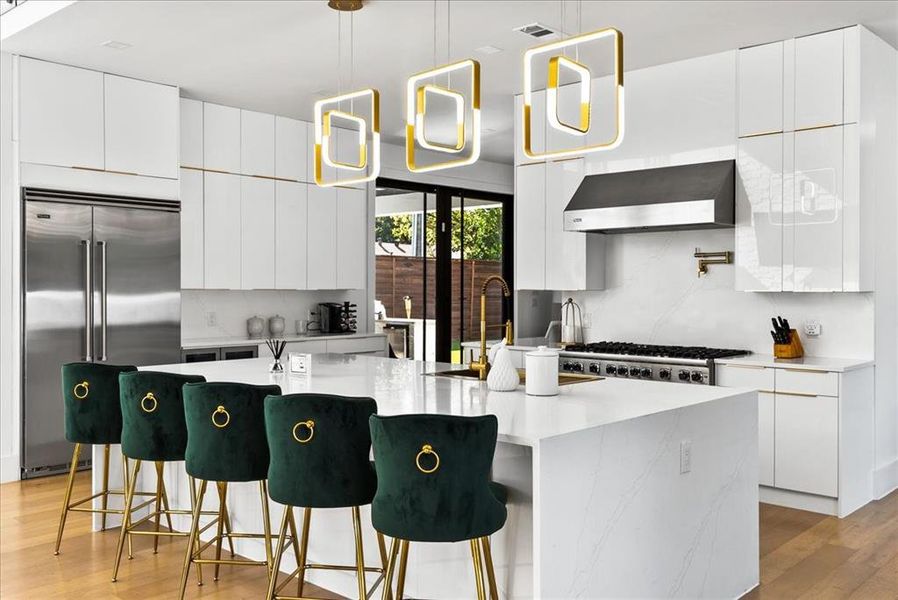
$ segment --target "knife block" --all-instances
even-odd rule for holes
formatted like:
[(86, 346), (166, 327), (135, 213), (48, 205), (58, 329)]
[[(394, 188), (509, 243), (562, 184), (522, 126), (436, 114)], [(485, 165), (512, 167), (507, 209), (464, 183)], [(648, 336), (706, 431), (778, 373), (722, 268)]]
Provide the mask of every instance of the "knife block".
[(774, 344), (773, 349), (774, 357), (779, 358), (790, 359), (803, 357), (803, 348), (798, 333), (795, 329), (790, 329), (790, 343), (786, 344)]

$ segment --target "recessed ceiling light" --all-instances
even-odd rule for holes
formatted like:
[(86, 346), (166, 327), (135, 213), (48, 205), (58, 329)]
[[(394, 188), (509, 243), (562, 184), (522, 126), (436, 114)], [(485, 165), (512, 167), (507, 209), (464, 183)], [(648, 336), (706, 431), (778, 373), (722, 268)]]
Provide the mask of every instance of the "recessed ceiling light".
[(123, 50), (132, 47), (132, 45), (128, 43), (114, 40), (109, 40), (102, 43), (101, 46), (116, 50)]
[(537, 38), (545, 40), (552, 39), (557, 36), (557, 32), (550, 28), (537, 22), (514, 28), (513, 31), (517, 31), (531, 36)]
[(503, 49), (490, 45), (486, 45), (475, 49), (475, 51), (486, 55), (495, 54), (503, 51)]

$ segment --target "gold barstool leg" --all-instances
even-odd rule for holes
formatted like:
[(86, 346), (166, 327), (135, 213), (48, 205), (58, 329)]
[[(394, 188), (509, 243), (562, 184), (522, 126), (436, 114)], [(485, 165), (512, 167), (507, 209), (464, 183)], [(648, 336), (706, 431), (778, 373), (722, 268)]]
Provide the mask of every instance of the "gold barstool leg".
[(224, 516), (224, 527), (229, 547), (230, 553), (232, 560), (235, 556), (235, 551), (233, 541), (231, 534), (232, 531), (230, 522), (229, 513), (227, 507), (225, 507)]
[(400, 542), (400, 554), (398, 574), (397, 578), (396, 599), (398, 600), (402, 600), (404, 593), (404, 587), (406, 574), (408, 553), (410, 543), (407, 539)]
[[(388, 600), (391, 593), (393, 575), (399, 547), (399, 542), (398, 538), (393, 538), (391, 542), (389, 557), (383, 581), (383, 585), (382, 600)], [(399, 600), (398, 595), (396, 600)]]
[(478, 600), (486, 600), (484, 586), (483, 573), (482, 569), (479, 543), (477, 539), (470, 540), (470, 544), (473, 561)]
[[(160, 468), (159, 475), (162, 480), (162, 498), (163, 506), (167, 520), (168, 526), (169, 531), (174, 531), (170, 510), (169, 502), (167, 496), (167, 492), (163, 476), (164, 470), (164, 461)], [(192, 511), (192, 505), (191, 508)]]
[(367, 590), (365, 575), (364, 553), (361, 532), (361, 521), (359, 507), (353, 505), (352, 510), (353, 525), (355, 541), (357, 580), (359, 595), (359, 600), (366, 600)]
[(116, 582), (125, 541), (126, 536), (130, 539), (129, 526), (130, 528), (130, 517), (132, 506), (139, 471), (142, 461), (136, 458), (133, 473), (129, 478), (129, 485), (126, 491), (122, 519), (122, 526), (120, 531), (112, 577), (112, 582)]
[(303, 591), (307, 559), (307, 550), (309, 534), (311, 513), (312, 509), (308, 507), (304, 509), (303, 524), (298, 560), (297, 562), (298, 568), (298, 573), (297, 596), (303, 596)]
[[(122, 463), (123, 489), (126, 493), (130, 486), (129, 471), (129, 458), (122, 452)], [(133, 553), (132, 536), (129, 534), (127, 538), (128, 550), (128, 556), (129, 560), (133, 559)], [(127, 521), (123, 514), (123, 522), (130, 528), (130, 516)]]
[[(221, 555), (222, 541), (224, 522), (224, 515), (226, 511), (226, 506), (227, 482), (217, 482), (218, 493), (219, 497), (219, 506), (217, 528), (217, 535), (215, 556), (215, 560), (221, 560)], [(220, 564), (216, 563), (214, 566), (213, 581), (219, 581)]]
[[(385, 573), (388, 566), (389, 559), (388, 559), (386, 546), (383, 534), (377, 531), (377, 536), (379, 552), (380, 554), (382, 567)], [(389, 593), (387, 600), (392, 600), (392, 591), (388, 587), (386, 588)]]
[(493, 562), (491, 553), (491, 549), (489, 537), (486, 536), (479, 539), (482, 547), (488, 582), (491, 600), (498, 600), (498, 592), (496, 582)]
[(273, 600), (277, 582), (281, 560), (284, 550), (286, 536), (286, 532), (291, 520), (292, 506), (285, 506), (276, 547), (274, 558), (274, 563), (272, 572), (269, 578), (269, 585), (266, 600)]
[(108, 506), (109, 478), (110, 446), (110, 443), (104, 446), (104, 459), (102, 481), (102, 486), (101, 507), (103, 511), (101, 514), (101, 531), (105, 531), (106, 527), (107, 517), (106, 510)]
[[(197, 492), (196, 481), (194, 477), (188, 476), (190, 487), (191, 511), (195, 510), (197, 503)], [(202, 565), (198, 563), (196, 566), (197, 576), (197, 586), (203, 586)], [(201, 542), (198, 533), (195, 542), (199, 548)]]
[(76, 443), (74, 447), (67, 485), (60, 517), (56, 542), (54, 550), (54, 555), (58, 555), (64, 528), (69, 508), (74, 481), (75, 474), (77, 470), (77, 465), (80, 457), (81, 449), (81, 443)]
[(187, 538), (188, 542), (181, 576), (179, 598), (181, 600), (185, 597), (187, 581), (195, 543), (197, 543), (200, 517), (200, 512), (207, 485), (207, 481), (202, 479), (193, 512), (192, 519), (191, 529)]
[[(162, 478), (161, 461), (155, 461), (156, 478), (155, 509), (156, 514), (154, 520), (155, 532), (160, 532), (160, 526), (162, 503), (162, 495), (163, 491), (162, 484)], [(158, 548), (159, 536), (155, 535), (153, 542), (153, 553), (158, 554)]]
[(269, 577), (272, 577), (273, 558), (272, 553), (272, 542), (270, 516), (270, 510), (268, 494), (267, 481), (263, 479), (260, 483), (260, 488), (264, 531), (263, 531), (266, 555), (267, 568)]

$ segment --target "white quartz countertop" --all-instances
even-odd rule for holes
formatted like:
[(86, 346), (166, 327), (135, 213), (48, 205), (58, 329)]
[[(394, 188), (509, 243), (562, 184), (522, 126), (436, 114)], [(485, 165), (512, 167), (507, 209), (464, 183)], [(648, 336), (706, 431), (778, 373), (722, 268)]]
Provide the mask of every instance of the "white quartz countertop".
[(780, 359), (772, 355), (758, 354), (752, 354), (741, 357), (718, 359), (714, 362), (723, 365), (733, 365), (754, 366), (778, 368), (799, 368), (808, 370), (834, 372), (842, 372), (874, 366), (874, 361), (870, 359), (856, 359), (832, 357), (821, 357), (807, 356), (796, 359)]
[[(266, 342), (267, 337), (253, 338), (232, 336), (230, 337), (190, 338), (182, 340), (181, 347), (188, 350), (200, 348), (208, 348), (262, 345)], [(301, 335), (284, 335), (276, 338), (289, 342), (297, 342), (336, 339), (357, 339), (375, 337), (382, 337), (386, 334), (360, 332), (352, 334), (323, 334)]]
[[(511, 345), (507, 347), (511, 350), (522, 351), (529, 351), (534, 350), (539, 346), (551, 346), (542, 338), (526, 338), (517, 340)], [(476, 349), (480, 349), (480, 341), (468, 341), (461, 344), (463, 348)], [(488, 349), (502, 340), (487, 340), (486, 344)], [(561, 349), (553, 345), (552, 349), (559, 350)]]
[(254, 384), (279, 384), (284, 394), (310, 392), (373, 397), (378, 403), (378, 412), (385, 415), (423, 413), (471, 416), (493, 413), (498, 417), (499, 440), (533, 447), (544, 439), (754, 392), (746, 389), (683, 385), (646, 381), (633, 381), (613, 378), (561, 387), (560, 395), (552, 397), (526, 396), (523, 386), (512, 392), (495, 392), (479, 381), (429, 376), (424, 373), (463, 367), (459, 365), (352, 355), (314, 354), (311, 376), (284, 374), (273, 375), (268, 372), (269, 359), (252, 359), (139, 367), (145, 370), (204, 375), (208, 381), (227, 381)]

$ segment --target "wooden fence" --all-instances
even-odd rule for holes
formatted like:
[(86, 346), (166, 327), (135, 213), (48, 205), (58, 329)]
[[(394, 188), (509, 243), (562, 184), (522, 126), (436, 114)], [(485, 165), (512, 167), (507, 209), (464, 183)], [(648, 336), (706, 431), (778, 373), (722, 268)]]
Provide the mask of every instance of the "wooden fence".
[[(412, 303), (411, 318), (423, 318), (425, 306), (427, 318), (435, 318), (436, 278), (436, 259), (423, 259), (419, 257), (385, 256), (378, 255), (376, 261), (375, 298), (383, 303), (388, 317), (402, 318), (406, 317), (403, 298), (410, 295)], [(462, 340), (460, 335), (462, 315), (464, 319), (464, 341), (479, 340), (480, 290), (483, 282), (489, 275), (501, 275), (502, 265), (500, 261), (461, 260), (452, 259), (452, 340)], [(504, 332), (497, 326), (501, 323), (502, 295), (499, 285), (491, 285), (487, 299), (487, 323), (492, 327), (488, 332), (489, 337), (500, 337)], [(426, 271), (426, 299), (424, 284)]]

